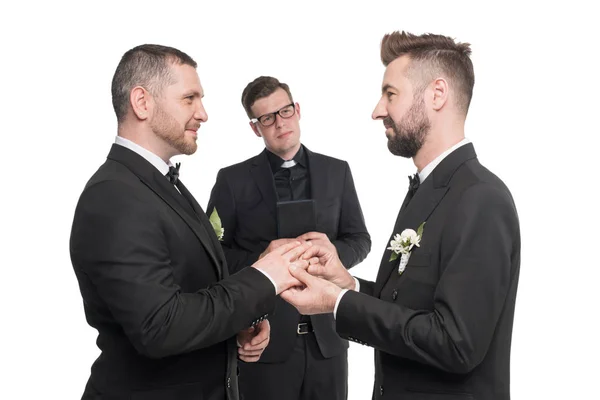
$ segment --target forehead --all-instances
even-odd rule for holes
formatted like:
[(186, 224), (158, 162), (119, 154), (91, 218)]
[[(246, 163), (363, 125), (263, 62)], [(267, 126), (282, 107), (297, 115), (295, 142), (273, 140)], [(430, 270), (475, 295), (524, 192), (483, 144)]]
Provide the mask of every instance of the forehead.
[(397, 88), (408, 85), (410, 83), (407, 75), (407, 71), (410, 65), (410, 59), (406, 56), (402, 56), (389, 63), (385, 70), (382, 87), (385, 87), (386, 85), (390, 85)]
[(181, 64), (171, 64), (171, 74), (173, 78), (173, 83), (167, 88), (179, 92), (183, 92), (194, 91), (203, 94), (203, 91), (198, 74), (195, 68), (189, 65)]
[(270, 95), (266, 97), (258, 99), (254, 103), (251, 107), (251, 109), (255, 116), (258, 116), (273, 112), (289, 104), (290, 104), (290, 99), (286, 91), (282, 88), (278, 88), (277, 90)]

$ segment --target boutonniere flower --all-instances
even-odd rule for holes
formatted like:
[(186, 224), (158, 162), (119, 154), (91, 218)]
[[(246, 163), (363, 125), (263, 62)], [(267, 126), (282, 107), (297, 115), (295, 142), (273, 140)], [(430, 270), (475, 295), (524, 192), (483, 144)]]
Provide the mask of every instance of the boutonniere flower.
[(215, 207), (209, 218), (209, 220), (216, 235), (219, 241), (222, 241), (224, 236), (224, 228), (222, 227), (221, 220), (218, 214), (216, 207)]
[(397, 259), (400, 254), (401, 258), (398, 273), (402, 274), (410, 257), (411, 252), (414, 246), (419, 247), (423, 232), (425, 221), (418, 228), (416, 232), (412, 229), (406, 229), (399, 234), (395, 235), (393, 240), (391, 240), (389, 250), (393, 250), (389, 262), (393, 261)]

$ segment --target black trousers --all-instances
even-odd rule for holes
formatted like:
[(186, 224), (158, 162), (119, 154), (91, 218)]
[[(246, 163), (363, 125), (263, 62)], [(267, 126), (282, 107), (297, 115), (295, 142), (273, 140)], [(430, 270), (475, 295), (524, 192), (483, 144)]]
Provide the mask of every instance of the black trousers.
[(319, 349), (313, 332), (303, 335), (298, 335), (293, 351), (288, 360), (282, 363), (249, 363), (239, 362), (239, 387), (241, 400), (346, 400), (348, 390), (347, 381), (348, 371), (347, 352), (331, 358), (324, 358)]

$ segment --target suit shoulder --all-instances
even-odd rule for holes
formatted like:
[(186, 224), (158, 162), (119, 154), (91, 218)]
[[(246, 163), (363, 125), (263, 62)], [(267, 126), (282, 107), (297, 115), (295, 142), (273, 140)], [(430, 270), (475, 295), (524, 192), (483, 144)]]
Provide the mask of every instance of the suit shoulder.
[(348, 164), (347, 161), (336, 158), (331, 156), (325, 155), (320, 153), (312, 152), (313, 157), (318, 158), (320, 158), (322, 161), (336, 165), (344, 166)]
[(120, 198), (129, 198), (131, 202), (136, 199), (143, 200), (148, 189), (132, 171), (122, 164), (108, 159), (92, 176), (87, 182), (79, 200), (79, 203), (99, 198), (103, 199), (107, 204), (113, 201), (119, 201)]
[(480, 164), (476, 158), (467, 162), (457, 172), (456, 180), (461, 182), (463, 197), (476, 198), (484, 202), (491, 202), (496, 204), (503, 203), (514, 208), (514, 201), (511, 192), (503, 181), (487, 168)]

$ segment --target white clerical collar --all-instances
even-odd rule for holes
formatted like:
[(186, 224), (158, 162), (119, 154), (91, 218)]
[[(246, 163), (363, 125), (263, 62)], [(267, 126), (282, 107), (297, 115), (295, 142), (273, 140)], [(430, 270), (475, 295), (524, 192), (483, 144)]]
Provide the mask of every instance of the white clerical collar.
[(284, 168), (290, 168), (296, 165), (296, 161), (292, 159), (293, 160), (287, 160), (282, 163), (281, 167)]
[(429, 176), (436, 166), (440, 164), (442, 160), (455, 150), (464, 145), (470, 143), (470, 139), (465, 138), (441, 154), (431, 162), (418, 173), (419, 177), (421, 183)]
[(150, 151), (135, 143), (129, 140), (119, 136), (116, 136), (115, 143), (131, 150), (141, 156), (159, 170), (162, 175), (166, 175), (169, 171), (169, 166), (172, 165), (170, 160), (168, 164), (163, 161), (160, 157)]

